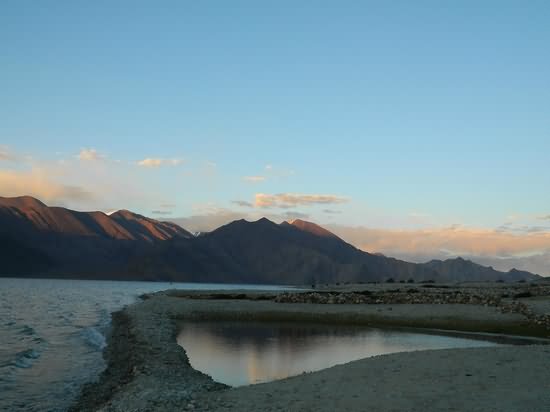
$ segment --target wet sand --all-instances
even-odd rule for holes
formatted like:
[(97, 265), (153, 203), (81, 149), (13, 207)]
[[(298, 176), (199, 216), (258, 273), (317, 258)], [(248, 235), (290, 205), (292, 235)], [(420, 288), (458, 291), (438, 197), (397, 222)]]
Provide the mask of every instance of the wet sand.
[[(541, 336), (541, 329), (520, 313), (502, 313), (498, 307), (462, 304), (380, 304), (374, 305), (287, 303), (279, 303), (255, 296), (240, 296), (225, 300), (221, 294), (214, 299), (196, 299), (176, 291), (149, 295), (144, 300), (113, 314), (113, 325), (105, 355), (108, 365), (99, 382), (85, 387), (72, 411), (170, 411), (193, 410), (224, 411), (333, 411), (338, 410), (361, 411), (437, 411), (441, 410), (500, 411), (550, 411), (550, 346), (542, 345), (512, 346), (424, 351), (377, 356), (278, 381), (233, 389), (218, 383), (190, 366), (185, 352), (176, 342), (179, 319), (194, 319), (332, 322), (394, 327), (398, 326), (432, 328), (475, 332), (508, 333)], [(546, 313), (549, 297), (530, 298), (537, 310)]]

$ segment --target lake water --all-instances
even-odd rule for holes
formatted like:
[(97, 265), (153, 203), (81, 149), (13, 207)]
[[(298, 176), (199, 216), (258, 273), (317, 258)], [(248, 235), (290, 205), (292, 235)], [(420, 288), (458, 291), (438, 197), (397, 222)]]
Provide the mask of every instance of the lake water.
[(0, 278), (0, 411), (65, 411), (84, 383), (96, 379), (105, 366), (101, 354), (105, 344), (105, 335), (110, 323), (110, 313), (135, 301), (140, 294), (173, 288), (197, 290), (228, 289), (257, 289), (280, 290), (289, 288), (274, 286), (231, 285), (136, 282), (94, 281)]
[(239, 386), (270, 381), (322, 369), (360, 359), (383, 354), (416, 350), (495, 346), (493, 342), (448, 336), (358, 327), (295, 323), (215, 322), (194, 322), (190, 321), (181, 323), (181, 330), (177, 338), (178, 342), (185, 350), (193, 367), (211, 376), (214, 380), (233, 386)]

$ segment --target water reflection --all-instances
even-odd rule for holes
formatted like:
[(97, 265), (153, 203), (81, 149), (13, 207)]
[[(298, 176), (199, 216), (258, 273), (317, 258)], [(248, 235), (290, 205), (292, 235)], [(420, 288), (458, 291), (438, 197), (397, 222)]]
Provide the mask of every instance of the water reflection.
[(270, 381), (321, 369), (363, 358), (383, 354), (415, 350), (491, 346), (496, 343), (462, 338), (359, 327), (294, 323), (238, 322), (183, 322), (177, 339), (178, 343), (185, 348), (191, 364), (194, 368), (212, 376), (214, 380), (233, 386), (237, 386)]

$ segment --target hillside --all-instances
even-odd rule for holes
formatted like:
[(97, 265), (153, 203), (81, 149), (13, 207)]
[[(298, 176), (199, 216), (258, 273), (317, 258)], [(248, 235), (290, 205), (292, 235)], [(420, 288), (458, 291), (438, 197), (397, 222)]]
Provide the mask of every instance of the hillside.
[(299, 284), (350, 282), (429, 280), (451, 282), (462, 281), (531, 280), (537, 276), (521, 271), (501, 272), (461, 259), (415, 264), (377, 254), (370, 254), (354, 247), (319, 225), (301, 220), (277, 224), (264, 218), (254, 222), (238, 220), (196, 237), (174, 223), (162, 222), (123, 210), (108, 215), (101, 212), (79, 212), (57, 207), (50, 207), (31, 197), (0, 198), (0, 248), (2, 255), (0, 274), (7, 275), (114, 279)]

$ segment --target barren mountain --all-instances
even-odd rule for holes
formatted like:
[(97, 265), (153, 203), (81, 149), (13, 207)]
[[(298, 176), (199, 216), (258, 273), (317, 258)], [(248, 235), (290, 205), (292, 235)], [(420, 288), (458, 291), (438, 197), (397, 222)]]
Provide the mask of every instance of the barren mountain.
[(3, 222), (13, 230), (17, 230), (18, 225), (22, 230), (28, 231), (31, 227), (38, 233), (56, 233), (74, 236), (94, 236), (122, 240), (165, 240), (176, 236), (191, 237), (191, 234), (173, 223), (161, 222), (124, 210), (108, 215), (102, 212), (80, 212), (58, 207), (49, 207), (38, 200), (31, 197), (26, 196), (15, 198), (0, 198), (0, 218), (4, 218)]
[(494, 280), (514, 281), (536, 279), (535, 275), (520, 271), (501, 272), (461, 259), (415, 264), (377, 254), (366, 253), (354, 247), (319, 225), (301, 220), (276, 224), (264, 218), (254, 222), (238, 220), (196, 237), (174, 223), (162, 222), (124, 210), (108, 215), (101, 212), (80, 212), (58, 207), (50, 207), (31, 197), (0, 198), (0, 275), (116, 279), (301, 284), (348, 282), (427, 280), (443, 281)]

